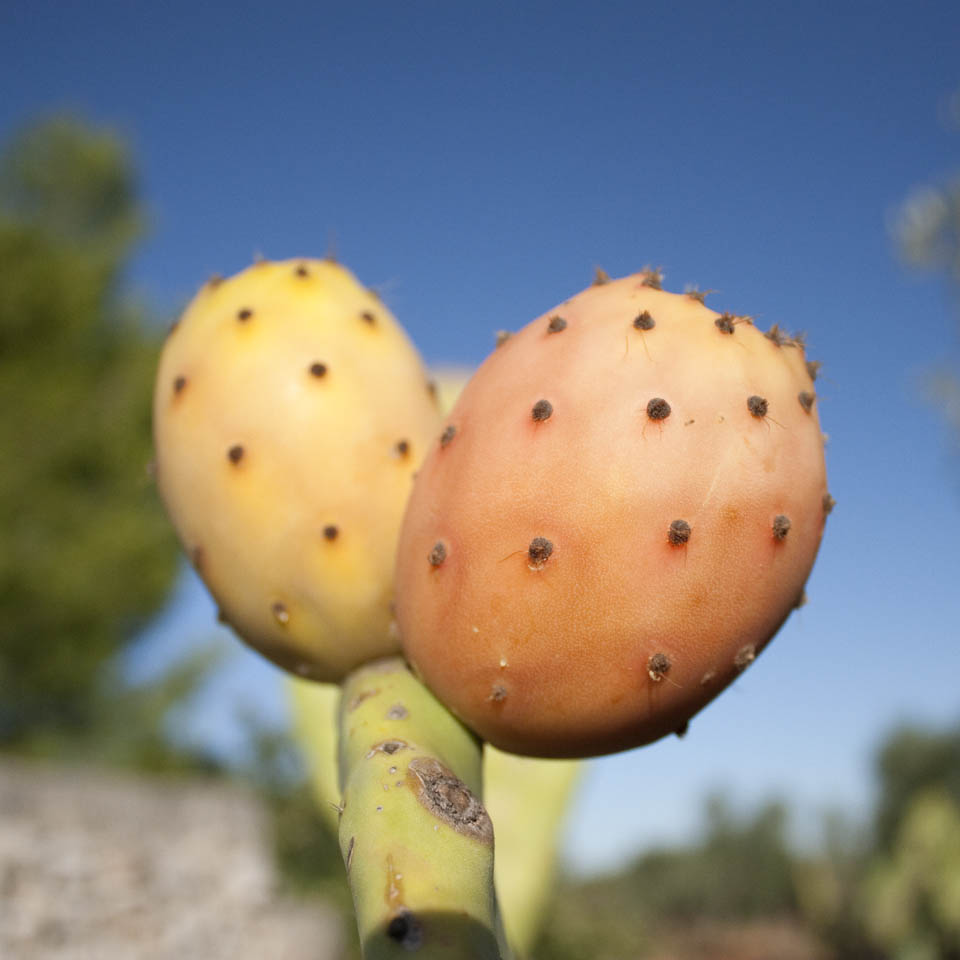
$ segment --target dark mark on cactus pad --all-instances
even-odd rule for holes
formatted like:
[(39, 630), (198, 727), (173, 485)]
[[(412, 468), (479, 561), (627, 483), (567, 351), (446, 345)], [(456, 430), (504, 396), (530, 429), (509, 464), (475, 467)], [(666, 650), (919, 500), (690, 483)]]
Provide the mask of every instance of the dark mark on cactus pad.
[(532, 418), (535, 422), (539, 422), (544, 421), (550, 418), (553, 412), (553, 406), (547, 399), (541, 399), (533, 406), (531, 414)]
[(633, 321), (633, 327), (638, 330), (643, 331), (648, 331), (654, 328), (656, 324), (655, 321), (649, 311), (643, 310)]
[(687, 521), (680, 519), (672, 521), (669, 527), (667, 537), (670, 544), (674, 546), (680, 546), (686, 544), (689, 540), (692, 532), (690, 524)]
[(651, 680), (658, 683), (662, 681), (670, 671), (672, 664), (669, 658), (664, 653), (655, 653), (649, 659), (647, 665), (647, 672)]
[(650, 400), (647, 405), (646, 412), (648, 417), (652, 420), (658, 421), (666, 419), (671, 414), (671, 406), (665, 399), (657, 397)]
[(774, 538), (779, 541), (783, 541), (786, 537), (791, 527), (791, 520), (785, 515), (778, 515), (773, 519), (772, 530)]
[(410, 745), (406, 742), (398, 739), (392, 739), (383, 741), (372, 746), (366, 755), (367, 759), (374, 757), (378, 753), (383, 753), (391, 756), (398, 752), (406, 749), (410, 749)]
[(551, 334), (560, 332), (566, 329), (567, 325), (567, 321), (562, 317), (558, 315), (554, 315), (550, 319), (547, 326), (547, 332)]
[[(408, 715), (408, 709), (401, 703), (396, 703), (390, 707), (386, 714), (387, 719), (398, 720), (405, 719)], [(392, 768), (392, 772), (395, 772), (395, 768)]]
[(428, 561), (432, 567), (438, 567), (443, 564), (447, 556), (447, 550), (445, 544), (441, 541), (437, 541), (428, 556)]
[(528, 550), (528, 558), (532, 569), (538, 570), (542, 568), (552, 554), (554, 548), (551, 541), (543, 537), (536, 537), (530, 542)]
[(757, 395), (753, 395), (747, 398), (748, 409), (751, 415), (759, 419), (763, 419), (767, 415), (768, 409), (768, 401), (764, 398)]
[(489, 817), (482, 803), (471, 792), (468, 787), (447, 768), (433, 758), (418, 756), (409, 762), (406, 780), (418, 801), (434, 816), (460, 833), (487, 844), (493, 843), (493, 828)]
[(404, 908), (394, 915), (387, 926), (387, 936), (399, 944), (407, 951), (414, 951), (419, 949), (423, 940), (422, 926), (415, 916), (410, 910)]

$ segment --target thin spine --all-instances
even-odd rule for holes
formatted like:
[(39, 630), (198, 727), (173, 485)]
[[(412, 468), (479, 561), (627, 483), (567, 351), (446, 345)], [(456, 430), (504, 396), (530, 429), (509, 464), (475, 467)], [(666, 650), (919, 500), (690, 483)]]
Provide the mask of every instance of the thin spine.
[(493, 830), (479, 799), (482, 794), (482, 746), (411, 673), (399, 657), (367, 664), (348, 677), (343, 686), (339, 711), (341, 800), (339, 836), (365, 960), (402, 957), (412, 952), (424, 960), (501, 960), (493, 879)]

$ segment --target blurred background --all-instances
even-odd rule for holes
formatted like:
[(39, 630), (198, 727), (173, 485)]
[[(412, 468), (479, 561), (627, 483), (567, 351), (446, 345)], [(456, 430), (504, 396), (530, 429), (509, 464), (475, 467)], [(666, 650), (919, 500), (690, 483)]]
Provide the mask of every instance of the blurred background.
[[(537, 958), (854, 957), (911, 960), (960, 957), (960, 187), (960, 6), (951, 1), (880, 7), (870, 3), (308, 4), (60, 2), (7, 0), (0, 5), (0, 837), (0, 955), (18, 957), (353, 956), (356, 949), (338, 850), (307, 790), (280, 674), (216, 624), (215, 607), (179, 552), (151, 484), (150, 393), (164, 331), (209, 274), (239, 271), (254, 258), (335, 255), (384, 297), (432, 366), (477, 366), (500, 328), (515, 329), (588, 284), (597, 266), (616, 276), (657, 265), (669, 290), (711, 289), (708, 305), (806, 332), (809, 356), (824, 363), (818, 390), (835, 509), (808, 589), (809, 601), (738, 684), (695, 719), (687, 736), (589, 764), (568, 823), (556, 896)], [(178, 920), (154, 926), (164, 903)]]

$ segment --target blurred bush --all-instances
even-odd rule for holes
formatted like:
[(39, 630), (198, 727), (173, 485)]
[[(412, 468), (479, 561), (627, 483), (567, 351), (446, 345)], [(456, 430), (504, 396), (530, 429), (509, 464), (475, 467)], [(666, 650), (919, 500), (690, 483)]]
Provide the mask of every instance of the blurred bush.
[(151, 455), (150, 396), (159, 340), (145, 313), (122, 298), (123, 274), (144, 221), (128, 153), (120, 139), (64, 117), (23, 129), (0, 155), (0, 451), (0, 632), (0, 747), (22, 749), (63, 736), (82, 736), (101, 716), (103, 667), (166, 598), (175, 569), (176, 547), (146, 472)]

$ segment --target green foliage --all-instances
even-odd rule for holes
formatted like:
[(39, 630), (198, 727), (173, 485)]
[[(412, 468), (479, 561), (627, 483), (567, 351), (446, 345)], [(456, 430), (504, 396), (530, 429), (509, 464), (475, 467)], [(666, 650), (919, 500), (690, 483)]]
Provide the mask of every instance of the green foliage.
[(536, 957), (565, 960), (582, 957), (617, 959), (642, 955), (671, 927), (705, 920), (746, 921), (759, 917), (792, 916), (797, 907), (792, 876), (793, 858), (786, 840), (786, 811), (781, 803), (768, 803), (751, 816), (738, 819), (724, 799), (715, 795), (706, 802), (706, 824), (702, 840), (690, 846), (658, 849), (643, 855), (622, 873), (566, 887), (560, 892)]
[(126, 151), (114, 137), (61, 118), (22, 132), (0, 158), (0, 291), (0, 436), (0, 525), (4, 540), (0, 558), (0, 690), (0, 745), (24, 747), (33, 737), (88, 730), (96, 719), (99, 680), (106, 662), (166, 597), (175, 567), (176, 547), (146, 472), (151, 453), (150, 396), (158, 343), (141, 312), (124, 307), (119, 298), (119, 280), (142, 221)]

